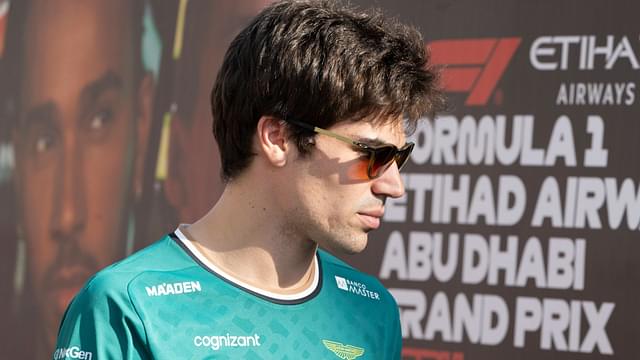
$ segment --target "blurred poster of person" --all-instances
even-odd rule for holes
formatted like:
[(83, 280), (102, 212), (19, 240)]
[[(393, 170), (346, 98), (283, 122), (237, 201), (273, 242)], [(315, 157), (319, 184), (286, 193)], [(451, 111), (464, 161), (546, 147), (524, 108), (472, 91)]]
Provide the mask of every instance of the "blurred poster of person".
[(15, 52), (14, 70), (18, 75), (14, 90), (16, 110), (12, 134), (15, 145), (16, 187), (19, 217), (27, 253), (25, 285), (20, 300), (23, 310), (20, 320), (21, 327), (29, 337), (16, 347), (33, 352), (19, 357), (44, 359), (51, 356), (60, 320), (69, 302), (88, 278), (101, 268), (125, 256), (133, 247), (133, 206), (141, 191), (145, 154), (150, 126), (154, 87), (153, 76), (144, 70), (141, 53), (142, 22), (145, 5), (144, 1), (66, 1), (30, 0), (19, 2), (21, 20), (16, 28), (12, 30), (11, 10), (8, 29), (21, 33), (21, 40), (7, 46), (6, 52)]
[[(2, 249), (2, 255), (0, 259), (0, 309), (3, 320), (0, 324), (0, 354), (4, 354), (11, 345), (10, 337), (7, 335), (12, 332), (13, 322), (13, 299), (14, 273), (16, 258), (17, 233), (15, 210), (15, 193), (12, 179), (14, 168), (14, 150), (10, 135), (11, 123), (4, 111), (1, 111), (4, 107), (0, 107), (0, 198), (0, 229)], [(5, 0), (0, 0), (0, 84), (5, 82), (7, 74), (6, 59), (4, 55), (7, 20), (10, 3)], [(0, 102), (7, 97), (3, 95), (9, 88), (0, 85)]]
[[(179, 10), (182, 3), (186, 4), (188, 0), (166, 0), (158, 1), (150, 0), (147, 10), (152, 9), (153, 24), (149, 24), (148, 15), (145, 19), (145, 27), (153, 27), (154, 41), (159, 45), (148, 52), (148, 46), (143, 43), (143, 55), (152, 51), (157, 65), (154, 72), (156, 76), (156, 91), (152, 113), (152, 122), (149, 132), (146, 157), (144, 161), (144, 177), (142, 189), (136, 208), (136, 218), (134, 252), (147, 246), (174, 229), (178, 221), (175, 208), (167, 201), (165, 191), (165, 182), (167, 175), (168, 158), (169, 128), (173, 113), (167, 110), (171, 108), (174, 96), (173, 84), (175, 79), (175, 60), (172, 54), (175, 45), (176, 27), (184, 28), (184, 12)], [(146, 35), (144, 43), (149, 42)]]
[(168, 171), (165, 187), (165, 192), (168, 200), (175, 208), (179, 222), (191, 223), (206, 213), (219, 197), (224, 187), (220, 174), (220, 163), (217, 146), (212, 133), (211, 108), (209, 94), (217, 72), (229, 44), (235, 35), (270, 1), (264, 0), (239, 1), (223, 0), (221, 1), (197, 1), (186, 2), (185, 19), (183, 34), (182, 49), (174, 54), (179, 56), (175, 64), (175, 77), (173, 87), (173, 111), (171, 111), (170, 142), (168, 149)]

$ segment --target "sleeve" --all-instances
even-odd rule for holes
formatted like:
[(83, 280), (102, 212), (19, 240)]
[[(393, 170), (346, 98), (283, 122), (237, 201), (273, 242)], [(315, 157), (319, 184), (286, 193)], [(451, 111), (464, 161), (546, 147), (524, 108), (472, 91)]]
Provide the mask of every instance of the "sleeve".
[(74, 299), (67, 309), (60, 327), (56, 346), (52, 358), (58, 360), (70, 358), (92, 360), (119, 359), (133, 360), (150, 358), (146, 341), (146, 335), (143, 324), (132, 303), (125, 287), (104, 279), (93, 278)]

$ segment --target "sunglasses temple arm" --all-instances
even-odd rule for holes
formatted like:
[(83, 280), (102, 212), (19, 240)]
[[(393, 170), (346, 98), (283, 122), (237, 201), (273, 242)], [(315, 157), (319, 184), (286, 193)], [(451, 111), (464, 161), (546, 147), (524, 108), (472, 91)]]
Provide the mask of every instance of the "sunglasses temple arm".
[(332, 137), (334, 138), (342, 141), (355, 146), (361, 147), (360, 143), (348, 138), (332, 132), (321, 128), (315, 127), (314, 126), (313, 131), (314, 131), (321, 134)]
[(362, 147), (362, 144), (351, 139), (321, 128), (313, 126), (309, 124), (292, 120), (285, 120), (285, 121), (303, 128), (317, 133), (332, 137), (339, 140), (344, 142), (358, 147)]

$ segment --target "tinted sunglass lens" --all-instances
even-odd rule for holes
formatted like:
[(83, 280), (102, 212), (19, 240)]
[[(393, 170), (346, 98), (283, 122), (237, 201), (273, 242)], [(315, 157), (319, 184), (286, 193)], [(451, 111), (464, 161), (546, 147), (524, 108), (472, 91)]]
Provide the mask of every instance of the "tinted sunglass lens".
[(372, 157), (370, 161), (368, 174), (371, 179), (379, 177), (384, 171), (388, 169), (395, 157), (396, 151), (394, 147), (389, 146), (385, 146), (376, 149), (372, 153)]
[(413, 149), (414, 145), (413, 143), (409, 143), (403, 149), (399, 150), (395, 156), (395, 158), (399, 170), (402, 169), (405, 164), (406, 164)]

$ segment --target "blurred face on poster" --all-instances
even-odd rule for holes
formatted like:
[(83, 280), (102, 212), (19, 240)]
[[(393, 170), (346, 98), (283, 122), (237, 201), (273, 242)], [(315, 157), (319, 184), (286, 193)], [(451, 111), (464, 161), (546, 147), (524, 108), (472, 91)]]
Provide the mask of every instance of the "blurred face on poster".
[(129, 1), (42, 1), (30, 1), (26, 17), (22, 57), (21, 91), (19, 95), (18, 124), (15, 133), (19, 201), (22, 228), (27, 247), (28, 294), (35, 303), (47, 348), (52, 349), (59, 322), (69, 302), (90, 275), (125, 255), (127, 232), (134, 196), (140, 191), (144, 156), (149, 128), (153, 87), (152, 78), (142, 72), (139, 43), (141, 24)]

